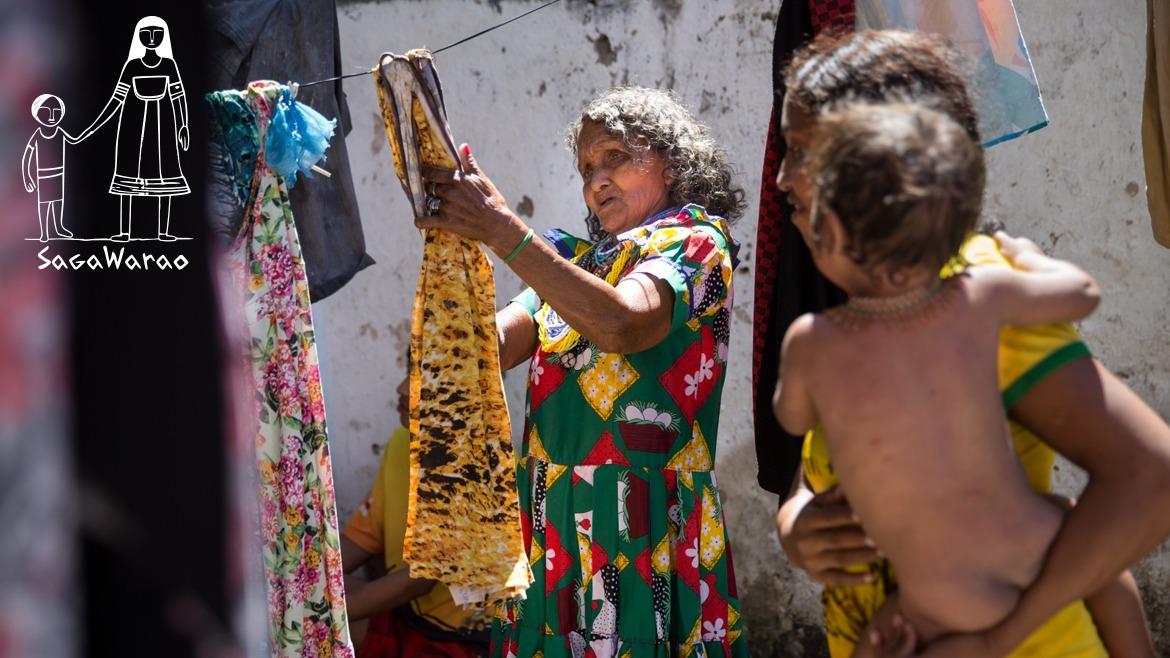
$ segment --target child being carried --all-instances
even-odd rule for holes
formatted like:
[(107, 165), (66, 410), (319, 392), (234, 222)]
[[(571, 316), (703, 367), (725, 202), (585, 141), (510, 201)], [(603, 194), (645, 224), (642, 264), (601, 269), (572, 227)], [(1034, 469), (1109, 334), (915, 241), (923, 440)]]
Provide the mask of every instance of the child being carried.
[(939, 275), (979, 220), (985, 175), (982, 151), (953, 120), (928, 109), (903, 105), (873, 106), (857, 105), (822, 119), (813, 151), (817, 187), (811, 210), (814, 261), (822, 273), (851, 296), (847, 303), (822, 314), (806, 314), (793, 323), (783, 341), (781, 376), (773, 403), (777, 417), (786, 431), (799, 435), (821, 423), (841, 486), (863, 526), (898, 572), (900, 609), (924, 643), (947, 633), (977, 631), (995, 625), (1013, 610), (1021, 593), (1038, 575), (1048, 548), (1062, 523), (1062, 510), (1030, 488), (1011, 446), (997, 380), (996, 359), (1000, 326), (1073, 322), (1093, 312), (1100, 297), (1094, 280), (1076, 266), (1044, 256), (1030, 240), (996, 236), (1015, 269), (973, 267), (943, 280)]

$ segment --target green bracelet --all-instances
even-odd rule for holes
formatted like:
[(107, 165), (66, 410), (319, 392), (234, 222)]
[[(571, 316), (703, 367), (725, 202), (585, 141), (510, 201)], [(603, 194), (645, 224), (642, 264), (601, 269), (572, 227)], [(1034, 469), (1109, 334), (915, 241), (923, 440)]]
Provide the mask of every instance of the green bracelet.
[(517, 246), (503, 259), (505, 264), (510, 264), (533, 238), (535, 234), (533, 229), (529, 229)]

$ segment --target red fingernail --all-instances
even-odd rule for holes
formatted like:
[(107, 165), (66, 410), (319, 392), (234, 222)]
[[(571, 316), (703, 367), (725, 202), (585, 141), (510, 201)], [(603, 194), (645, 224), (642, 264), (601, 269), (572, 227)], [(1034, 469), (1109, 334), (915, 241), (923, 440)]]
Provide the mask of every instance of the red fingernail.
[(464, 154), (470, 156), (471, 154), (471, 149), (469, 144), (464, 144), (463, 147)]

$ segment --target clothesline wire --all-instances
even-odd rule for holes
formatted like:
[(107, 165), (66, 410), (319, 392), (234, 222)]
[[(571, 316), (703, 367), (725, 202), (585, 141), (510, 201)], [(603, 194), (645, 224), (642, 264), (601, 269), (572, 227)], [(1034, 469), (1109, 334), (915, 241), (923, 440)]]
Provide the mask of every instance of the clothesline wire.
[[(561, 0), (550, 0), (550, 1), (512, 18), (487, 28), (453, 43), (433, 51), (432, 54), (437, 54), (483, 35), (529, 15), (535, 12), (557, 3)], [(369, 74), (371, 72), (366, 70), (357, 73), (347, 74), (301, 84), (298, 86), (301, 88)]]

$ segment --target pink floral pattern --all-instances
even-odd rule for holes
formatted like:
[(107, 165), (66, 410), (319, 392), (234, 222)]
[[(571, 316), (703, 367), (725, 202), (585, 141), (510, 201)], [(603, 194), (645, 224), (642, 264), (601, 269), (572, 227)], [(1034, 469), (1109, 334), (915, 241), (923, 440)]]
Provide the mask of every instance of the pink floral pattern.
[[(267, 168), (261, 148), (252, 181), (248, 215), (231, 251), (231, 263), (235, 282), (242, 294), (250, 350), (248, 355), (257, 388), (253, 405), (258, 423), (255, 440), (260, 496), (260, 527), (268, 600), (270, 653), (277, 658), (352, 658), (354, 653), (348, 629), (331, 463), (327, 440), (324, 405), (306, 274), (284, 180)], [(281, 90), (279, 84), (260, 82), (241, 92), (256, 116), (260, 145)]]

